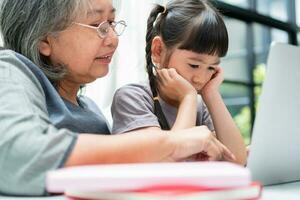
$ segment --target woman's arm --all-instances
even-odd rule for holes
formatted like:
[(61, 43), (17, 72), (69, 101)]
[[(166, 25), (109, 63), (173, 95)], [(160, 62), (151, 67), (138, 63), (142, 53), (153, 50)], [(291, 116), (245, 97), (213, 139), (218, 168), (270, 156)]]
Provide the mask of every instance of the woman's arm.
[(19, 196), (36, 196), (45, 194), (45, 183), (44, 178), (47, 171), (56, 169), (63, 165), (65, 160), (77, 139), (77, 135), (66, 129), (57, 129), (50, 122), (49, 115), (47, 111), (45, 94), (37, 78), (28, 67), (18, 58), (14, 52), (7, 50), (0, 51), (0, 124), (0, 152), (1, 164), (0, 193), (8, 195)]
[(216, 132), (217, 138), (227, 147), (232, 151), (236, 158), (236, 162), (243, 165), (246, 163), (246, 150), (244, 142), (239, 130), (235, 124), (218, 90), (219, 86), (223, 80), (223, 72), (221, 68), (218, 68), (217, 74), (215, 76), (201, 91), (202, 97), (206, 104), (212, 118), (213, 122)]
[(172, 162), (184, 160), (192, 155), (205, 151), (208, 155), (210, 160), (218, 160), (224, 157), (228, 159), (232, 158), (232, 153), (214, 137), (212, 135), (210, 131), (204, 126), (178, 131), (172, 131), (172, 134), (166, 131), (156, 130), (152, 128), (134, 131), (125, 134), (110, 136), (86, 134), (79, 135), (77, 142), (65, 164), (65, 166), (81, 165), (103, 163), (117, 163), (150, 162)]
[(138, 133), (133, 132), (124, 134), (110, 136), (89, 134), (85, 134), (79, 135), (77, 142), (69, 158), (64, 166), (81, 165), (103, 163), (121, 163), (144, 162), (174, 161), (169, 159), (174, 147), (171, 142), (167, 138), (167, 133), (156, 133), (155, 131), (151, 131), (152, 133), (143, 130), (143, 133)]

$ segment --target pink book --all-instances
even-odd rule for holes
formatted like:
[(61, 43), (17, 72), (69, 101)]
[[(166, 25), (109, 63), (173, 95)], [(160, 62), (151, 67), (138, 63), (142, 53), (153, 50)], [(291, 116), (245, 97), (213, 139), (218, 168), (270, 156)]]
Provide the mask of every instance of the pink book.
[(224, 162), (183, 162), (179, 163), (160, 163), (138, 164), (116, 164), (98, 165), (64, 168), (48, 172), (46, 179), (46, 183), (47, 191), (51, 193), (63, 193), (68, 190), (85, 192), (86, 191), (110, 191), (108, 192), (136, 191), (142, 188), (150, 188), (159, 185), (159, 187), (170, 186), (174, 186), (178, 187), (183, 186), (209, 188), (218, 188), (222, 189), (247, 186), (251, 185), (251, 179), (249, 170), (243, 167), (232, 163)]

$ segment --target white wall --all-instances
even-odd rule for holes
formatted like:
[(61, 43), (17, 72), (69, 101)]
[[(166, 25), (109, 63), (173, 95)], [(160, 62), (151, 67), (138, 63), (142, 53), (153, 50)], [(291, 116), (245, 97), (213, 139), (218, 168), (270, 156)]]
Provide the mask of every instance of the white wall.
[(110, 66), (110, 73), (105, 77), (99, 79), (86, 87), (85, 94), (94, 100), (103, 111), (110, 122), (110, 107), (115, 90), (120, 87), (126, 84), (131, 83), (143, 82), (147, 81), (147, 78), (145, 64), (145, 40), (147, 19), (154, 2), (160, 2), (162, 1), (149, 0), (145, 1), (137, 0), (127, 0), (120, 3), (118, 0), (117, 9), (119, 8), (117, 20), (122, 19), (126, 21), (127, 27), (123, 35), (119, 37), (119, 46), (112, 63)]

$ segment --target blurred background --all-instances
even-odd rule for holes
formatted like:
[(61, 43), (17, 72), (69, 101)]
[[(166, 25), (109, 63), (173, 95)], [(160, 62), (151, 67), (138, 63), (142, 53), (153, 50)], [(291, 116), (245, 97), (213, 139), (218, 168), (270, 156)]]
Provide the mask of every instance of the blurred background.
[[(221, 87), (221, 91), (223, 98), (235, 121), (240, 129), (247, 144), (250, 142), (252, 127), (255, 119), (256, 108), (259, 103), (259, 99), (261, 88), (264, 78), (268, 53), (270, 44), (274, 41), (297, 45), (300, 38), (300, 0), (225, 0), (221, 1), (211, 1), (221, 12), (224, 16), (229, 34), (229, 51), (226, 57), (222, 59), (221, 65), (225, 70), (225, 80)], [(114, 0), (114, 4), (118, 11), (117, 19), (123, 19), (127, 22), (128, 26), (124, 34), (120, 38), (119, 49), (111, 67), (109, 75), (87, 86), (85, 93), (96, 101), (103, 110), (110, 121), (110, 104), (115, 90), (125, 84), (132, 83), (138, 83), (147, 81), (145, 69), (145, 56), (144, 49), (145, 45), (146, 19), (154, 3), (165, 5), (169, 0)], [(288, 71), (288, 66), (281, 66), (286, 67)]]
[[(222, 59), (221, 65), (225, 71), (225, 80), (221, 87), (221, 91), (223, 98), (235, 121), (240, 129), (247, 144), (250, 142), (252, 126), (255, 119), (256, 109), (259, 103), (259, 99), (261, 88), (264, 78), (268, 53), (270, 44), (274, 41), (297, 45), (300, 40), (300, 0), (225, 0), (211, 2), (220, 10), (224, 17), (229, 34), (229, 51), (226, 57)], [(139, 83), (147, 81), (145, 66), (145, 55), (144, 51), (145, 45), (146, 23), (148, 15), (154, 3), (165, 5), (168, 0), (112, 0), (117, 10), (117, 20), (121, 19), (126, 21), (128, 26), (125, 32), (120, 38), (119, 46), (114, 59), (110, 67), (110, 71), (107, 76), (87, 85), (84, 89), (83, 93), (93, 99), (104, 112), (104, 113), (111, 123), (110, 107), (115, 90), (124, 85), (130, 83)], [(281, 66), (286, 67), (288, 71), (288, 66)]]

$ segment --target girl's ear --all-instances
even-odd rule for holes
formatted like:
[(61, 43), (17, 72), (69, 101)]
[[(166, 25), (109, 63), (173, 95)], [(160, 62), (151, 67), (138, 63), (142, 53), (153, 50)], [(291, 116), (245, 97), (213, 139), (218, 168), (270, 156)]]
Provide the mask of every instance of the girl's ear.
[(40, 41), (38, 46), (39, 50), (40, 53), (44, 56), (49, 57), (51, 54), (51, 49), (52, 51), (51, 45), (51, 41), (49, 40), (51, 40), (49, 36), (47, 36), (47, 37)]
[(152, 41), (151, 51), (151, 55), (153, 64), (158, 66), (162, 64), (163, 59), (164, 45), (164, 44), (161, 37), (159, 36), (155, 36)]

